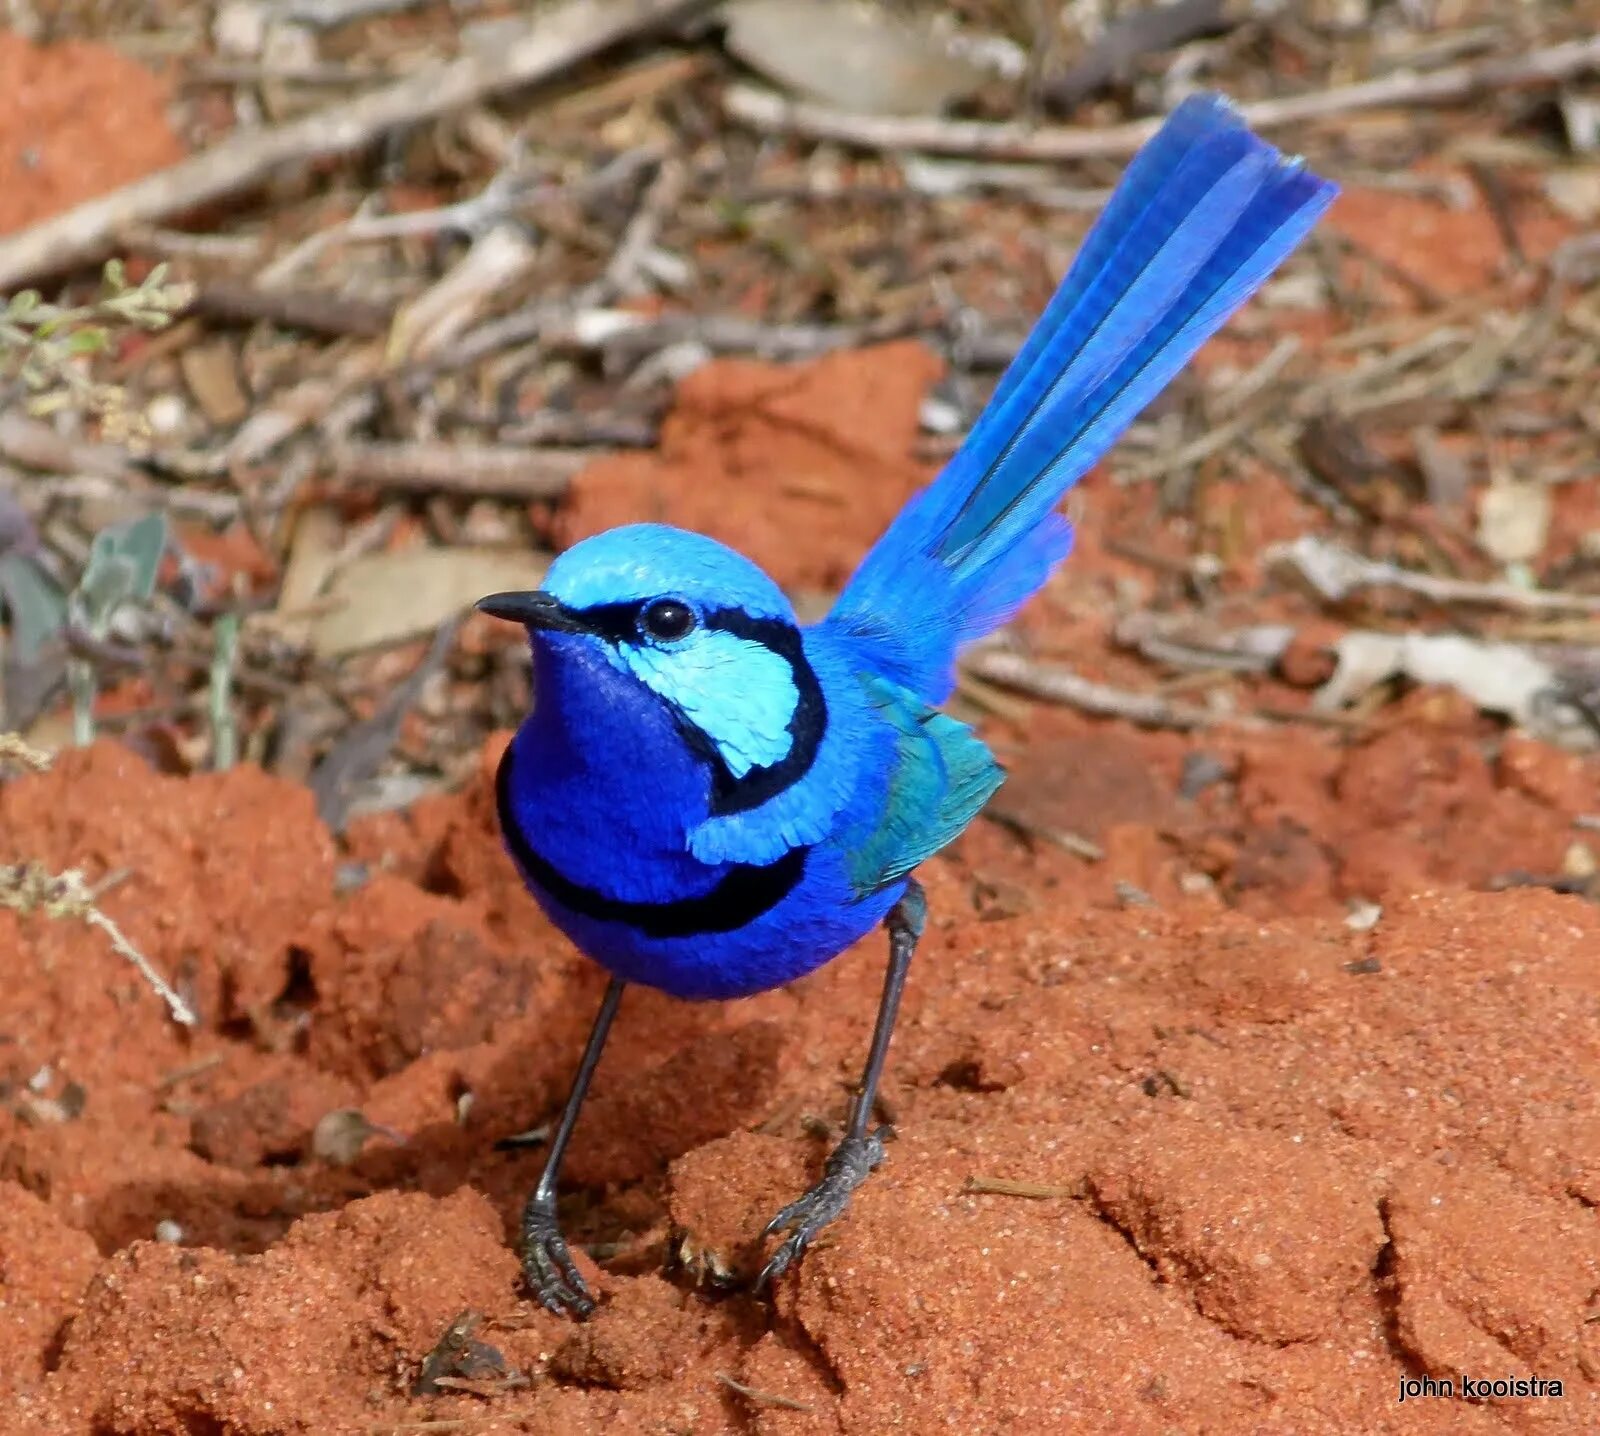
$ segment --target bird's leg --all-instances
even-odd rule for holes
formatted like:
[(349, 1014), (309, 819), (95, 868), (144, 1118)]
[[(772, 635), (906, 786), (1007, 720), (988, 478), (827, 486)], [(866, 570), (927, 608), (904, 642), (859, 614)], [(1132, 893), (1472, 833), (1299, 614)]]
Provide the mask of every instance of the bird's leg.
[(594, 1300), (572, 1259), (556, 1218), (556, 1196), (560, 1167), (626, 985), (620, 977), (611, 979), (587, 1043), (549, 1150), (543, 1171), (523, 1210), (521, 1251), (523, 1271), (529, 1287), (547, 1309), (558, 1314), (568, 1311), (584, 1319), (594, 1311)]
[(765, 1228), (764, 1237), (787, 1230), (788, 1234), (761, 1271), (755, 1286), (758, 1291), (769, 1285), (800, 1257), (817, 1234), (844, 1212), (853, 1193), (884, 1158), (884, 1128), (868, 1130), (911, 958), (926, 925), (926, 899), (921, 885), (911, 878), (904, 893), (885, 919), (890, 951), (884, 987), (862, 1079), (853, 1102), (846, 1132), (827, 1160), (822, 1180), (798, 1199), (783, 1208)]

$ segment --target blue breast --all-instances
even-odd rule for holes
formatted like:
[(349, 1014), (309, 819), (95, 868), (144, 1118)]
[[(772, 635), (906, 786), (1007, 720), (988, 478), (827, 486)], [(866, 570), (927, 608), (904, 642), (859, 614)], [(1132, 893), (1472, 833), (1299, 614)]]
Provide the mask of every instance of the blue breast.
[(853, 885), (841, 850), (827, 840), (781, 849), (769, 862), (702, 862), (689, 852), (688, 831), (710, 813), (712, 773), (667, 706), (580, 642), (547, 638), (535, 647), (535, 705), (502, 759), (498, 785), (501, 825), (514, 860), (546, 913), (586, 953), (616, 975), (690, 999), (743, 996), (791, 981), (820, 965), (875, 927), (900, 894), (901, 882), (862, 898)]

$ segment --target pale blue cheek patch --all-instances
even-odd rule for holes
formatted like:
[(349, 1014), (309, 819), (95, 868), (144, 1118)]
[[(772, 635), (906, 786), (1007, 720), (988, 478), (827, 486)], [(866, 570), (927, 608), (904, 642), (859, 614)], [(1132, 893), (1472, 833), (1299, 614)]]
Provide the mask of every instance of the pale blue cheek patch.
[(853, 803), (871, 805), (881, 798), (892, 750), (893, 730), (874, 718), (857, 674), (854, 651), (835, 648), (827, 635), (808, 635), (806, 652), (826, 700), (826, 728), (816, 755), (806, 774), (754, 808), (711, 816), (689, 828), (688, 847), (694, 857), (707, 864), (734, 862), (762, 865), (776, 861), (792, 848), (821, 843), (834, 832), (841, 813)]
[(730, 773), (737, 779), (758, 768), (771, 766), (785, 759), (793, 743), (787, 728), (800, 700), (788, 660), (759, 643), (710, 628), (698, 631), (682, 642), (660, 647), (626, 644), (614, 649), (615, 661), (686, 717), (714, 746)]

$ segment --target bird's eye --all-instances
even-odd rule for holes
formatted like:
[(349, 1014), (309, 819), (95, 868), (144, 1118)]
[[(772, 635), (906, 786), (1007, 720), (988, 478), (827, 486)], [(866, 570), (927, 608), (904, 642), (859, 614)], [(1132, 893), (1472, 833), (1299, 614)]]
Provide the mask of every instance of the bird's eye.
[(695, 626), (695, 615), (688, 605), (677, 599), (658, 599), (648, 604), (642, 611), (640, 621), (642, 630), (648, 637), (660, 641), (674, 641), (687, 636)]

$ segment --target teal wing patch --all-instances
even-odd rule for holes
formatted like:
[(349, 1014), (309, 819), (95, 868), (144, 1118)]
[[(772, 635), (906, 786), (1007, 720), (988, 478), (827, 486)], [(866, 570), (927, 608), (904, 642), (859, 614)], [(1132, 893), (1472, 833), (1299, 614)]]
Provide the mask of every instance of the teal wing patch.
[(894, 764), (882, 813), (853, 843), (847, 871), (854, 886), (864, 895), (905, 875), (960, 834), (1002, 783), (1004, 774), (985, 745), (968, 726), (922, 703), (915, 695), (884, 678), (862, 677), (871, 706), (896, 732)]

